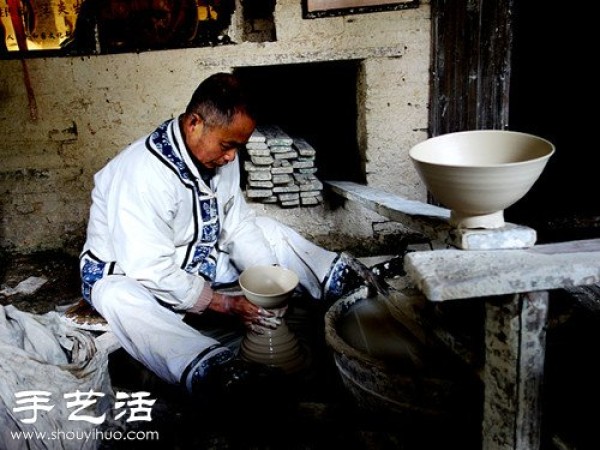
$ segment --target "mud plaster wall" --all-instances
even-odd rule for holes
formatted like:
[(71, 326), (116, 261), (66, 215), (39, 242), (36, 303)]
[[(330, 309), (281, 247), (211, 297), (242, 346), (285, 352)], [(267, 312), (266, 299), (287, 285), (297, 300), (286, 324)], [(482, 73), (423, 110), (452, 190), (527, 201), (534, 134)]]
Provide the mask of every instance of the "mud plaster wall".
[[(423, 201), (426, 193), (408, 158), (409, 147), (426, 138), (430, 48), (430, 14), (428, 1), (416, 9), (302, 20), (300, 0), (278, 0), (275, 12), (276, 42), (258, 43), (240, 42), (241, 19), (236, 11), (229, 34), (237, 45), (88, 57), (34, 58), (26, 61), (37, 106), (37, 119), (31, 119), (21, 65), (17, 60), (0, 60), (0, 250), (24, 252), (62, 248), (77, 251), (84, 235), (94, 174), (122, 148), (166, 119), (180, 114), (199, 81), (217, 71), (228, 71), (236, 67), (353, 59), (361, 60), (357, 96), (359, 108), (358, 122), (360, 151), (365, 155), (367, 184)], [(282, 209), (266, 205), (251, 204), (260, 212), (274, 216), (298, 229), (302, 234), (321, 242), (340, 242), (337, 237), (370, 238), (375, 234), (394, 232), (399, 225), (387, 223), (382, 217), (352, 205), (333, 208), (327, 203), (314, 208)]]

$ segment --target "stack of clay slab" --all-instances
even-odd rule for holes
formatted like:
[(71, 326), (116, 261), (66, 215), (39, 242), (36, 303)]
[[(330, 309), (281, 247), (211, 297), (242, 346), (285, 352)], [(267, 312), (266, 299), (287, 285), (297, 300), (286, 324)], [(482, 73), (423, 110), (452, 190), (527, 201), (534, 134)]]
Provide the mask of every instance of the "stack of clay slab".
[(315, 165), (316, 151), (304, 138), (291, 137), (278, 126), (274, 125), (259, 125), (250, 138), (246, 146), (249, 158), (244, 165), (247, 175), (246, 196), (252, 201), (278, 204), (283, 207), (313, 206), (322, 203), (323, 199), (322, 195), (323, 185), (316, 176), (317, 169)]

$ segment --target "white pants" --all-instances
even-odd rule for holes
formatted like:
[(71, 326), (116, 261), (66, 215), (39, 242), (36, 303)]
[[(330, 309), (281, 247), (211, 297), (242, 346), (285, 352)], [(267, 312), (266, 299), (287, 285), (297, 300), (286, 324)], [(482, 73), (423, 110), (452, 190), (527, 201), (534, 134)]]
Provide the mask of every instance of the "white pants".
[[(125, 350), (133, 357), (168, 383), (178, 383), (184, 371), (199, 354), (215, 344), (221, 344), (210, 331), (200, 332), (183, 321), (183, 314), (175, 312), (161, 305), (150, 292), (136, 280), (122, 275), (109, 275), (96, 282), (93, 287), (91, 298), (93, 306), (106, 320)], [(298, 274), (301, 286), (305, 288), (311, 296), (318, 299), (322, 297), (322, 283), (329, 271), (336, 254), (318, 247), (287, 226), (268, 218), (257, 218), (265, 233), (280, 265), (294, 271)], [(247, 266), (243, 261), (232, 261), (241, 267)], [(212, 357), (218, 349), (207, 354), (204, 358)]]

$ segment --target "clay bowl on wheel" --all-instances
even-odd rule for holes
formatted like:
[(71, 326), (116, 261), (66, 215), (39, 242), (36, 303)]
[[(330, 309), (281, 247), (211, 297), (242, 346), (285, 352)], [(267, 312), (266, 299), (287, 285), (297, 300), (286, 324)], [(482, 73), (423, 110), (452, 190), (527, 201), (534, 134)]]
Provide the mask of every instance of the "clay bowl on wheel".
[(444, 134), (424, 141), (411, 148), (409, 155), (426, 187), (435, 199), (451, 210), (450, 224), (457, 228), (498, 228), (504, 226), (504, 210), (518, 201), (529, 191), (541, 174), (548, 160), (555, 150), (554, 145), (545, 139), (529, 134), (504, 130), (476, 130)]
[(239, 278), (239, 283), (242, 290), (247, 299), (256, 305), (266, 308), (273, 308), (285, 302), (293, 293), (299, 282), (298, 276), (291, 270), (278, 266), (264, 266), (253, 266), (243, 271)]

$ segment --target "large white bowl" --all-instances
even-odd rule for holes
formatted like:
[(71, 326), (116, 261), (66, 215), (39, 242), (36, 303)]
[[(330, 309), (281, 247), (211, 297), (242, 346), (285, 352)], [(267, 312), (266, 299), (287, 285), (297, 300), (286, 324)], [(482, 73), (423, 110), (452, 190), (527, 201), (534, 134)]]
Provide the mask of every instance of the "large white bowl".
[(266, 308), (273, 308), (285, 302), (293, 293), (299, 282), (297, 274), (291, 270), (278, 266), (272, 266), (264, 265), (262, 266), (253, 266), (243, 271), (239, 278), (239, 284), (244, 294), (248, 300), (257, 305)]
[(498, 228), (504, 226), (504, 210), (518, 201), (529, 191), (541, 174), (548, 160), (555, 150), (554, 144), (544, 139), (530, 134), (503, 130), (477, 130), (451, 133), (431, 138), (416, 145), (409, 151), (409, 155), (426, 187), (436, 200), (451, 210), (450, 224), (458, 228)]

